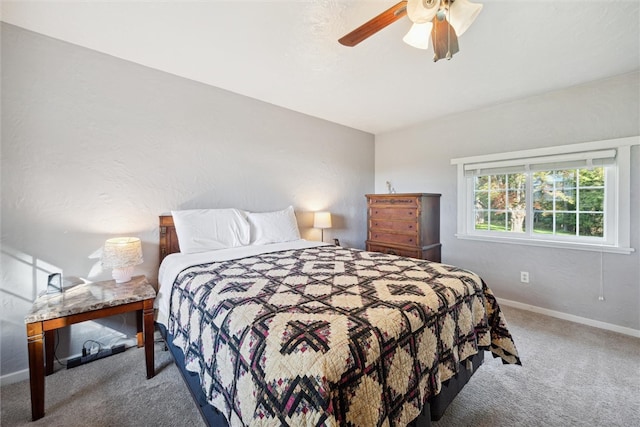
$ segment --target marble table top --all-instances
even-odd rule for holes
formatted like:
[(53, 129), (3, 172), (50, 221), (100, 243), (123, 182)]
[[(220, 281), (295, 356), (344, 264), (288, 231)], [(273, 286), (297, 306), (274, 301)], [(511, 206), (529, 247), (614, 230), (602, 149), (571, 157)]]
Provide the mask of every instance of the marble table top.
[(61, 293), (51, 294), (44, 294), (38, 297), (33, 304), (31, 311), (25, 317), (25, 323), (33, 323), (90, 311), (155, 298), (156, 294), (155, 290), (148, 282), (145, 276), (135, 276), (128, 282), (118, 284), (114, 280), (89, 283), (74, 286)]

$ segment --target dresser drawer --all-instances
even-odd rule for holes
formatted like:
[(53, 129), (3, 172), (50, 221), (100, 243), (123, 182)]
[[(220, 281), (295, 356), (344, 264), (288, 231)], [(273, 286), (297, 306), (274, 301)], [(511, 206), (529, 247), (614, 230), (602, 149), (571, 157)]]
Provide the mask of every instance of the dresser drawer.
[(420, 198), (415, 196), (380, 196), (378, 197), (369, 197), (368, 202), (370, 207), (386, 206), (387, 207), (412, 207), (417, 208), (420, 204)]
[(369, 229), (376, 232), (385, 231), (392, 231), (402, 233), (416, 233), (417, 225), (416, 221), (396, 221), (385, 219), (371, 219), (369, 225)]
[(385, 208), (377, 207), (371, 207), (369, 210), (369, 217), (371, 220), (378, 219), (384, 219), (407, 220), (416, 221), (418, 217), (418, 210), (413, 208), (407, 208), (383, 207)]
[(421, 259), (422, 255), (422, 251), (419, 249), (411, 250), (413, 249), (401, 249), (394, 247), (386, 246), (373, 243), (366, 243), (366, 250), (372, 252), (379, 252), (387, 254), (408, 257)]
[(385, 243), (389, 243), (410, 246), (417, 246), (419, 245), (417, 233), (409, 234), (401, 234), (386, 232), (382, 232), (373, 230), (369, 230), (368, 240), (376, 242)]

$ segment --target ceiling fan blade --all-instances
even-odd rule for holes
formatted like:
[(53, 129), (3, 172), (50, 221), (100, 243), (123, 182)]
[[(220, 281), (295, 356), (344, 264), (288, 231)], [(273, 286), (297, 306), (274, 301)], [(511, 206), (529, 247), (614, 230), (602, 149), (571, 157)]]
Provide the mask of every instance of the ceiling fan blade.
[(378, 15), (338, 40), (343, 45), (351, 47), (356, 45), (379, 31), (392, 23), (405, 16), (406, 14), (407, 1), (400, 1), (400, 2)]
[(441, 21), (434, 17), (431, 37), (433, 42), (434, 52), (434, 62), (435, 62), (442, 58), (451, 59), (452, 56), (459, 51), (458, 39), (454, 28), (444, 19)]

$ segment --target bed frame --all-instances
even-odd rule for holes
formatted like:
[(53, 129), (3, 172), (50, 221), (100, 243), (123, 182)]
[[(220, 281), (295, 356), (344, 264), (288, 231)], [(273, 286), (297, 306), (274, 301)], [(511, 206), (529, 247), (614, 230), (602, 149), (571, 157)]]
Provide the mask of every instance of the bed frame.
[[(475, 372), (484, 360), (484, 351), (479, 351), (476, 355), (460, 364), (458, 372), (455, 376), (442, 383), (441, 392), (429, 400), (429, 404), (425, 406), (420, 416), (410, 423), (409, 427), (431, 427), (431, 421), (436, 421), (440, 419), (449, 405)], [(197, 375), (184, 369), (184, 358), (181, 350), (174, 346), (171, 338), (163, 326), (159, 324), (161, 333), (169, 349), (180, 372), (192, 395), (205, 422), (211, 427), (226, 426), (226, 419), (219, 411), (208, 404), (200, 386)], [(160, 215), (159, 220), (160, 231), (159, 246), (160, 263), (169, 254), (180, 252), (175, 226), (171, 215)]]
[(161, 215), (159, 218), (159, 262), (160, 264), (167, 255), (180, 252), (178, 240), (173, 218), (171, 215)]

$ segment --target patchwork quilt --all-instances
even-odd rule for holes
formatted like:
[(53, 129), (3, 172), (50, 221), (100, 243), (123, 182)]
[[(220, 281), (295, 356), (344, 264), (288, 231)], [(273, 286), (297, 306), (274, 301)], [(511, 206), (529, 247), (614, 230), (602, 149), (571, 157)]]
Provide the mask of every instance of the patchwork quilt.
[(193, 266), (181, 272), (173, 285), (168, 330), (174, 337), (174, 344), (184, 351), (186, 368), (199, 374), (203, 389), (210, 403), (225, 415), (230, 425), (267, 426), (293, 425), (404, 426), (420, 414), (427, 399), (439, 392), (441, 383), (455, 374), (460, 362), (486, 348), (506, 363), (520, 363), (518, 354), (499, 307), (491, 291), (476, 274), (455, 267), (421, 260), (329, 246), (283, 251), (233, 260)]

